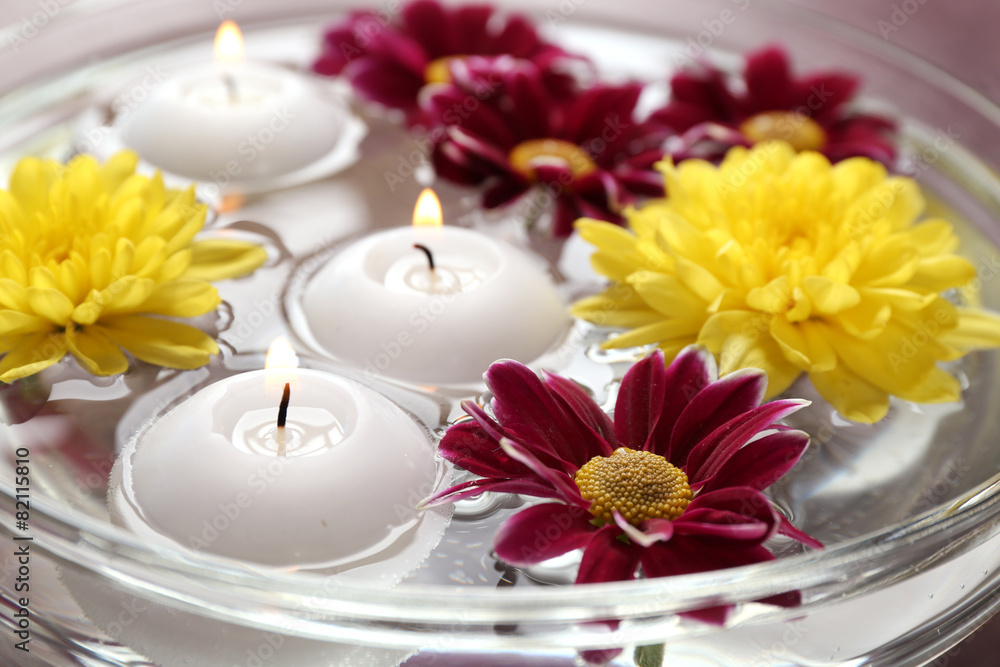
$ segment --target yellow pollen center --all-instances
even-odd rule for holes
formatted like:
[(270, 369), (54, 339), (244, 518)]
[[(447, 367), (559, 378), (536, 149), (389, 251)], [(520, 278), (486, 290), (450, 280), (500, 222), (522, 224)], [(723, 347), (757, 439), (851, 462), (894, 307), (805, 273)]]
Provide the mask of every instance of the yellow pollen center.
[(575, 476), (575, 482), (583, 497), (591, 502), (590, 512), (597, 518), (609, 523), (614, 522), (613, 511), (617, 510), (632, 526), (639, 526), (648, 519), (656, 518), (674, 520), (681, 516), (691, 501), (693, 495), (686, 474), (663, 457), (649, 452), (634, 450), (622, 447), (614, 451), (610, 457), (595, 456), (578, 470)]
[(769, 140), (783, 140), (789, 143), (796, 151), (819, 150), (825, 146), (827, 139), (826, 133), (818, 123), (807, 116), (793, 112), (777, 111), (769, 111), (756, 114), (740, 124), (739, 131), (754, 143)]
[(464, 58), (466, 56), (456, 55), (438, 58), (428, 63), (424, 72), (425, 83), (429, 84), (438, 83), (443, 83), (447, 84), (452, 82), (452, 77), (450, 67), (453, 60)]
[(568, 167), (574, 179), (588, 175), (597, 169), (597, 165), (582, 148), (567, 141), (547, 138), (527, 140), (516, 145), (509, 154), (510, 163), (515, 170), (529, 180), (537, 180), (537, 167), (544, 166)]

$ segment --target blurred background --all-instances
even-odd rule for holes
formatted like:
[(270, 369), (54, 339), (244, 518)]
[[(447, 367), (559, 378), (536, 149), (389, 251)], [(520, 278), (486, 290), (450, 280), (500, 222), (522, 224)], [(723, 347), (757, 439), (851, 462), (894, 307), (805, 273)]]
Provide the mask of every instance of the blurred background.
[[(789, 4), (805, 8), (862, 30), (916, 55), (948, 72), (1000, 105), (1000, 39), (996, 33), (1000, 22), (1000, 3), (995, 0), (875, 0), (783, 0)], [(931, 663), (935, 667), (1000, 667), (1000, 617), (996, 617), (961, 645)], [(19, 25), (40, 11), (57, 6), (61, 8), (80, 3), (114, 4), (114, 0), (0, 0), (0, 27)], [(651, 11), (670, 12), (670, 0), (648, 2)], [(543, 14), (547, 5), (558, 6), (558, 0), (537, 0), (536, 10)], [(364, 5), (366, 0), (358, 0), (357, 5)], [(503, 0), (493, 3), (503, 6)], [(210, 6), (213, 0), (204, 0)]]

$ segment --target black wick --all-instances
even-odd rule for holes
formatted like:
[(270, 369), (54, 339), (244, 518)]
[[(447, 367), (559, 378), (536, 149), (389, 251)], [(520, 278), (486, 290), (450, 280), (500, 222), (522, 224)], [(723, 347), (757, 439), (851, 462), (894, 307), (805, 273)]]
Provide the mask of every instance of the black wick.
[(413, 248), (421, 250), (426, 256), (428, 261), (430, 271), (434, 272), (435, 268), (435, 264), (434, 259), (432, 253), (429, 248), (424, 245), (420, 244), (414, 244)]
[(290, 383), (285, 383), (281, 401), (279, 407), (277, 422), (277, 427), (284, 428), (287, 420), (287, 414), (290, 398)]

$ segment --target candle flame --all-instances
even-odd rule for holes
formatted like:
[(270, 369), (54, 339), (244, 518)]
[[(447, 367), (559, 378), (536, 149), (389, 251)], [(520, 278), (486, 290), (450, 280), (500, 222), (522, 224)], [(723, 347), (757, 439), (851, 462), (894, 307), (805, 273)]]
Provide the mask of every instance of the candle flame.
[(226, 20), (220, 25), (216, 34), (214, 45), (214, 58), (217, 63), (224, 64), (239, 64), (243, 62), (245, 49), (242, 33), (236, 23), (230, 20)]
[(429, 188), (425, 188), (418, 197), (413, 215), (413, 227), (420, 227), (425, 226), (430, 227), (441, 227), (443, 224), (443, 216), (440, 202), (433, 190)]
[(293, 383), (297, 377), (296, 370), (299, 364), (298, 357), (288, 340), (282, 336), (278, 336), (270, 345), (265, 361), (265, 368), (269, 371), (267, 375), (267, 390), (282, 390), (285, 383)]

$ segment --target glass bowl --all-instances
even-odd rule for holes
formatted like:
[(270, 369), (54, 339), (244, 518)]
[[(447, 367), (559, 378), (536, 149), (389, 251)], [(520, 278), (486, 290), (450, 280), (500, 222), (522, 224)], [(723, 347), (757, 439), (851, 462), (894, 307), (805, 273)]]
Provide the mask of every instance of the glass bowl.
[[(7, 545), (30, 544), (31, 654), (15, 650), (9, 635), (0, 648), (9, 664), (159, 665), (539, 665), (572, 664), (577, 649), (666, 644), (666, 665), (920, 665), (932, 660), (967, 636), (996, 610), (1000, 559), (1000, 450), (997, 446), (1000, 374), (995, 353), (972, 354), (955, 368), (967, 387), (962, 404), (926, 407), (894, 402), (889, 420), (874, 426), (850, 425), (819, 402), (796, 423), (815, 437), (804, 461), (770, 494), (798, 525), (828, 544), (824, 551), (806, 553), (777, 541), (775, 562), (699, 575), (575, 587), (544, 585), (561, 581), (573, 562), (527, 574), (497, 563), (487, 546), (498, 522), (518, 506), (518, 499), (488, 498), (458, 509), (447, 534), (427, 563), (396, 587), (380, 588), (328, 574), (264, 569), (187, 550), (152, 546), (110, 523), (104, 496), (114, 454), (143, 420), (128, 409), (178, 375), (141, 367), (118, 379), (93, 379), (65, 363), (3, 395), (6, 418), (0, 494)], [(724, 64), (737, 65), (737, 54), (767, 42), (782, 41), (800, 69), (834, 66), (864, 74), (864, 103), (903, 114), (903, 169), (918, 178), (932, 206), (956, 222), (967, 257), (980, 269), (978, 296), (987, 307), (1000, 308), (996, 252), (1000, 241), (1000, 182), (991, 166), (1000, 163), (1000, 109), (949, 76), (890, 45), (813, 14), (775, 2), (683, 0), (654, 13), (640, 0), (565, 2), (543, 11), (525, 0), (503, 5), (534, 13), (541, 27), (570, 48), (592, 55), (604, 76), (665, 82), (668, 73), (707, 49)], [(247, 33), (249, 51), (293, 67), (308, 65), (324, 23), (354, 6), (355, 2), (294, 0), (276, 5), (260, 0), (167, 0), (84, 2), (63, 9), (19, 48), (0, 51), (0, 172), (28, 152), (62, 158), (98, 140), (111, 103), (139, 96), (144, 67), (202, 54), (220, 18), (236, 18)], [(360, 231), (404, 223), (421, 184), (418, 176), (387, 198), (382, 175), (413, 149), (413, 139), (384, 117), (359, 109), (369, 127), (358, 164), (336, 176), (219, 208), (213, 226), (257, 238), (270, 247), (272, 260), (253, 277), (223, 285), (224, 308), (204, 325), (218, 328), (226, 360), (238, 353), (260, 353), (274, 335), (289, 332), (282, 313), (302, 263)], [(602, 332), (579, 325), (545, 363), (550, 367), (587, 370), (586, 382), (602, 402), (634, 355), (600, 355), (593, 349)], [(480, 217), (468, 192), (437, 183), (449, 218), (534, 247), (513, 219)], [(570, 241), (556, 264), (567, 297), (593, 287), (584, 250)], [(458, 414), (456, 395), (424, 393), (420, 419), (436, 433)], [(20, 566), (10, 548), (0, 563), (9, 631), (17, 631)], [(30, 531), (16, 530), (18, 448), (30, 449)], [(737, 605), (724, 628), (684, 620), (677, 612), (721, 604)], [(792, 590), (802, 591), (802, 606), (786, 610), (752, 601)], [(409, 389), (387, 383), (379, 388), (392, 398)], [(800, 382), (789, 393), (812, 398), (808, 384)], [(593, 621), (621, 619), (614, 633)], [(614, 664), (633, 664), (627, 649)], [(282, 221), (280, 234), (261, 223)], [(192, 386), (206, 378), (193, 370)]]

